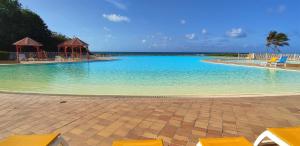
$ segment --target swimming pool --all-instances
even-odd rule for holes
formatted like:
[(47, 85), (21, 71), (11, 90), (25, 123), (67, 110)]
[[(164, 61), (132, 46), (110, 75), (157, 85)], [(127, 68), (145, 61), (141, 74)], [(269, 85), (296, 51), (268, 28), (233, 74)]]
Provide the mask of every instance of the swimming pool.
[(36, 65), (20, 65), (0, 66), (0, 91), (35, 93), (58, 94), (87, 95), (114, 95), (169, 96), (217, 96), (240, 95), (259, 95), (272, 94), (276, 95), (283, 94), (296, 94), (300, 93), (300, 73), (298, 72), (279, 70), (218, 64), (202, 62), (204, 59), (212, 59), (208, 57), (192, 56), (122, 56), (117, 61), (97, 62), (92, 62)]

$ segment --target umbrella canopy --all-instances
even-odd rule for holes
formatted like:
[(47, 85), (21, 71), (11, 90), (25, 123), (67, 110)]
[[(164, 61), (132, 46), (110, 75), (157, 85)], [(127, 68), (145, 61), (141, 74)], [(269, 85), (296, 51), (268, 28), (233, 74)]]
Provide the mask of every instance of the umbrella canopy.
[(20, 46), (28, 46), (39, 47), (44, 46), (42, 44), (28, 37), (25, 38), (20, 40), (14, 43), (13, 45)]

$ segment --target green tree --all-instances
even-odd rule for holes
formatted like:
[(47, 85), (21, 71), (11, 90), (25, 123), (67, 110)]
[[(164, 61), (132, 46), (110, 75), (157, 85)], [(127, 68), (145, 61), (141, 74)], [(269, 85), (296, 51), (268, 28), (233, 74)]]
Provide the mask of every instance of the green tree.
[(17, 19), (22, 17), (21, 8), (21, 6), (19, 2), (14, 0), (0, 0), (0, 44), (0, 49), (3, 50), (7, 50), (9, 49), (8, 46), (11, 45), (11, 41), (17, 39), (19, 34), (19, 19)]
[(23, 9), (20, 3), (16, 0), (0, 0), (0, 50), (9, 51), (16, 51), (12, 44), (17, 41), (25, 37), (29, 37), (34, 39), (38, 41), (43, 44), (46, 51), (56, 51), (57, 45), (68, 38), (63, 35), (57, 33), (53, 33), (43, 21), (40, 16), (28, 9)]
[(51, 32), (51, 42), (50, 40), (48, 46), (50, 47), (46, 49), (49, 51), (53, 51), (56, 52), (57, 50), (57, 45), (63, 42), (68, 39), (70, 39), (70, 38), (62, 34), (55, 32)]
[(271, 31), (268, 36), (266, 40), (266, 46), (270, 48), (276, 53), (282, 52), (281, 51), (279, 47), (288, 46), (289, 46), (289, 42), (288, 44), (289, 39), (287, 35), (284, 33), (279, 33), (276, 31)]

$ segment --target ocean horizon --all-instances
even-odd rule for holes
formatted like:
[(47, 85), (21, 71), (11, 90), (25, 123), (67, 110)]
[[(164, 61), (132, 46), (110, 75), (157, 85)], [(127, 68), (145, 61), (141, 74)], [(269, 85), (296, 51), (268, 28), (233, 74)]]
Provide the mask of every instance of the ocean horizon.
[(232, 55), (243, 54), (247, 54), (248, 52), (237, 53), (233, 52), (109, 52), (103, 51), (105, 52), (98, 51), (93, 52), (91, 53), (100, 54), (116, 56), (142, 56), (146, 55), (157, 56), (183, 56), (181, 55), (188, 56), (198, 56), (213, 55), (217, 55), (215, 54), (222, 55)]

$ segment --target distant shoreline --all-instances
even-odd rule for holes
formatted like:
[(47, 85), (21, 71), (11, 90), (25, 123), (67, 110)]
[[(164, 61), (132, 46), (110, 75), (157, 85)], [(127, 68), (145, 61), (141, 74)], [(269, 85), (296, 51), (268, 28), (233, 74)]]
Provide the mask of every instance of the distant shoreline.
[(248, 54), (246, 53), (242, 53), (220, 52), (219, 53), (213, 52), (93, 52), (91, 53), (98, 54), (108, 55), (115, 56), (142, 56), (144, 55), (149, 56), (147, 55), (154, 56), (229, 56), (231, 57), (238, 56), (238, 54)]

